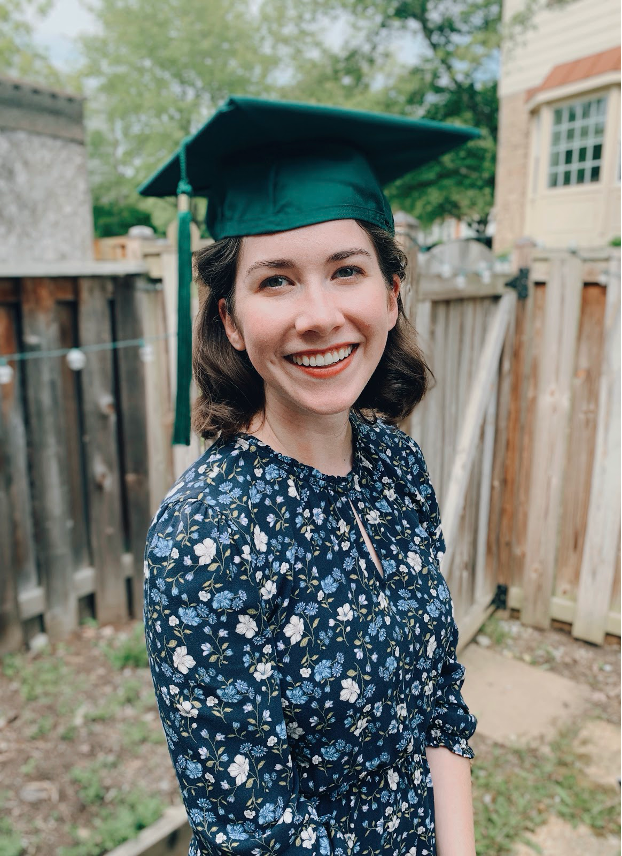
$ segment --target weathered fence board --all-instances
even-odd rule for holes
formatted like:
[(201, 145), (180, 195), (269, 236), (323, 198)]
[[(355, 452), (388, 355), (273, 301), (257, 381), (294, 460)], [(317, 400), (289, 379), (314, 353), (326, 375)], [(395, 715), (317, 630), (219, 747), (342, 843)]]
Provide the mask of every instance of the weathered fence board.
[[(133, 558), (132, 583), (132, 611), (135, 616), (142, 615), (143, 582), (143, 560), (146, 536), (150, 520), (148, 446), (146, 439), (148, 432), (147, 425), (144, 363), (137, 348), (120, 348), (116, 352), (118, 379), (117, 389), (121, 432), (121, 460), (125, 489), (123, 493), (129, 542), (126, 546)], [(124, 341), (144, 338), (137, 289), (144, 282), (128, 278), (117, 278), (114, 283), (114, 327), (117, 340)]]
[(550, 624), (550, 600), (552, 596), (556, 561), (571, 399), (571, 389), (580, 317), (582, 287), (580, 260), (571, 255), (554, 260), (547, 286), (544, 325), (543, 351), (539, 375), (538, 398), (530, 491), (525, 572), (526, 581), (522, 607), (522, 618), (526, 623), (545, 628)]
[[(38, 562), (46, 595), (45, 624), (50, 635), (55, 638), (64, 638), (77, 624), (77, 607), (73, 592), (73, 560), (68, 525), (71, 518), (68, 484), (66, 479), (67, 465), (65, 416), (62, 406), (62, 378), (59, 360), (53, 359), (31, 359), (25, 361), (26, 397), (29, 423), (32, 432), (29, 439), (35, 532), (38, 549)], [(57, 349), (60, 345), (58, 323), (54, 311), (55, 293), (53, 280), (24, 278), (21, 282), (21, 297), (23, 342), (28, 351)]]
[(598, 405), (597, 430), (587, 526), (585, 537), (576, 611), (573, 626), (573, 635), (598, 644), (602, 643), (615, 573), (615, 563), (620, 534), (620, 409), (621, 405), (620, 318), (620, 255), (611, 259), (605, 314), (604, 364), (601, 374)]
[[(87, 475), (87, 484), (93, 564), (96, 574), (96, 613), (99, 621), (108, 622), (124, 620), (128, 614), (124, 568), (122, 562), (124, 547), (118, 448), (117, 404), (114, 395), (114, 371), (112, 350), (102, 350), (89, 353), (87, 363), (82, 371)], [(108, 278), (81, 278), (79, 282), (78, 315), (81, 344), (86, 345), (111, 343), (110, 310), (109, 302), (113, 295), (113, 284)]]

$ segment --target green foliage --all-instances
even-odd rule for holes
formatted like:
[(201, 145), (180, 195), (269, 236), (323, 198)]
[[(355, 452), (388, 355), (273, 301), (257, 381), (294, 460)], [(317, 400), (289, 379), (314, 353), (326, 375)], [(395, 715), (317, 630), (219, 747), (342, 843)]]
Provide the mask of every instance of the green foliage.
[(80, 786), (78, 793), (80, 799), (86, 805), (93, 805), (102, 802), (106, 792), (101, 780), (101, 772), (117, 765), (117, 759), (98, 759), (84, 767), (75, 767), (70, 770), (70, 778)]
[(63, 76), (52, 64), (46, 52), (36, 45), (33, 38), (33, 21), (45, 17), (51, 7), (51, 0), (0, 0), (0, 74), (59, 87), (63, 81)]
[(620, 236), (615, 236), (617, 237), (612, 238), (609, 243), (609, 246), (616, 247), (620, 247), (621, 245), (621, 240)]
[(159, 797), (151, 795), (142, 789), (138, 788), (128, 793), (117, 794), (111, 805), (103, 808), (96, 820), (93, 828), (86, 839), (80, 839), (75, 828), (71, 831), (76, 843), (69, 847), (59, 848), (58, 856), (101, 856), (124, 842), (133, 838), (143, 829), (153, 823), (162, 815), (164, 808), (163, 802)]
[(477, 856), (511, 856), (518, 842), (526, 842), (526, 833), (534, 831), (553, 812), (573, 824), (584, 823), (599, 833), (619, 836), (619, 799), (614, 788), (607, 788), (594, 783), (583, 773), (573, 746), (573, 741), (580, 726), (575, 724), (562, 730), (549, 746), (550, 752), (544, 753), (535, 748), (509, 748), (497, 745), (480, 749), (477, 762), (472, 768)]
[(148, 662), (144, 634), (144, 627), (141, 621), (133, 626), (130, 634), (122, 638), (117, 638), (110, 644), (104, 647), (104, 652), (113, 667), (120, 670), (127, 667), (144, 668), (148, 667)]
[(496, 647), (502, 647), (509, 636), (511, 635), (501, 624), (498, 618), (493, 613), (486, 621), (482, 627), (480, 632), (490, 638)]
[(22, 654), (6, 655), (3, 660), (3, 671), (6, 677), (13, 679), (18, 683), (20, 694), (25, 702), (36, 701), (43, 698), (49, 701), (57, 698), (70, 691), (70, 672), (62, 658), (62, 653), (60, 649), (54, 654), (47, 652), (38, 657), (32, 658)]
[(24, 843), (19, 833), (15, 831), (9, 819), (5, 817), (0, 817), (0, 856), (20, 856), (25, 850)]
[(94, 204), (93, 208), (95, 237), (100, 238), (119, 236), (127, 233), (133, 225), (145, 225), (153, 228), (153, 222), (150, 214), (134, 205), (122, 205), (110, 202), (106, 203)]
[(98, 0), (91, 7), (95, 18), (95, 32), (80, 38), (84, 60), (81, 70), (89, 96), (87, 107), (89, 144), (92, 184), (97, 205), (136, 206), (150, 214), (157, 229), (162, 231), (174, 217), (174, 201), (142, 200), (135, 189), (168, 157), (185, 136), (195, 131), (229, 94), (265, 94), (267, 77), (280, 60), (267, 55), (258, 34), (256, 4), (248, 0)]
[(29, 739), (34, 740), (41, 738), (50, 732), (54, 724), (54, 719), (51, 715), (47, 715), (41, 716), (32, 730), (28, 735)]
[[(291, 81), (284, 91), (291, 97), (386, 111), (414, 117), (474, 126), (482, 131), (482, 139), (472, 142), (394, 183), (386, 192), (395, 208), (403, 208), (427, 225), (448, 215), (464, 220), (483, 233), (493, 201), (498, 112), (496, 86), (501, 29), (499, 0), (450, 0), (436, 5), (423, 0), (308, 0), (299, 27), (299, 36), (289, 54), (293, 69)], [(298, 0), (274, 0), (268, 25), (276, 43), (279, 26), (293, 34), (300, 11)], [(343, 37), (337, 42), (328, 33), (338, 19)]]

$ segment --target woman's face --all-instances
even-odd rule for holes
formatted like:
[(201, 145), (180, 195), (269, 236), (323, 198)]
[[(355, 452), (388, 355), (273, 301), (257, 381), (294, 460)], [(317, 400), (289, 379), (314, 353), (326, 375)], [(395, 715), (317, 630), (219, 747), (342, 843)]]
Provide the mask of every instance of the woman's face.
[(267, 415), (274, 407), (298, 417), (313, 414), (318, 416), (347, 413), (358, 398), (381, 359), (389, 332), (397, 322), (399, 277), (390, 289), (381, 273), (373, 244), (367, 233), (353, 220), (336, 220), (273, 234), (245, 237), (242, 241), (235, 284), (233, 315), (227, 313), (224, 299), (220, 301), (219, 308), (228, 338), (234, 348), (246, 351), (251, 362), (264, 381)]

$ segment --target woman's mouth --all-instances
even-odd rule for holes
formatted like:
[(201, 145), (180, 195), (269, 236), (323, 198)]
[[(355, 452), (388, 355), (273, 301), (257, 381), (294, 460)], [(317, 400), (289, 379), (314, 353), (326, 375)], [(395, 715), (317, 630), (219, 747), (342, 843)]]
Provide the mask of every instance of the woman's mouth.
[(328, 377), (339, 372), (347, 367), (352, 360), (352, 357), (359, 344), (350, 344), (337, 348), (320, 352), (299, 353), (288, 355), (287, 359), (306, 373), (318, 377)]

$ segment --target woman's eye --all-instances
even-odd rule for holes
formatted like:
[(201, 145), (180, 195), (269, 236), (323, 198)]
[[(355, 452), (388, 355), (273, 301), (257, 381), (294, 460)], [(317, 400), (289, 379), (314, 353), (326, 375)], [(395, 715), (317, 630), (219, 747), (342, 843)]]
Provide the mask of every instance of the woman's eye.
[(261, 283), (261, 288), (274, 288), (282, 286), (288, 283), (288, 280), (282, 276), (277, 275), (268, 278)]
[(337, 270), (335, 274), (336, 278), (350, 278), (357, 275), (362, 273), (361, 269), (357, 267), (351, 266), (346, 266), (348, 267), (343, 267)]

